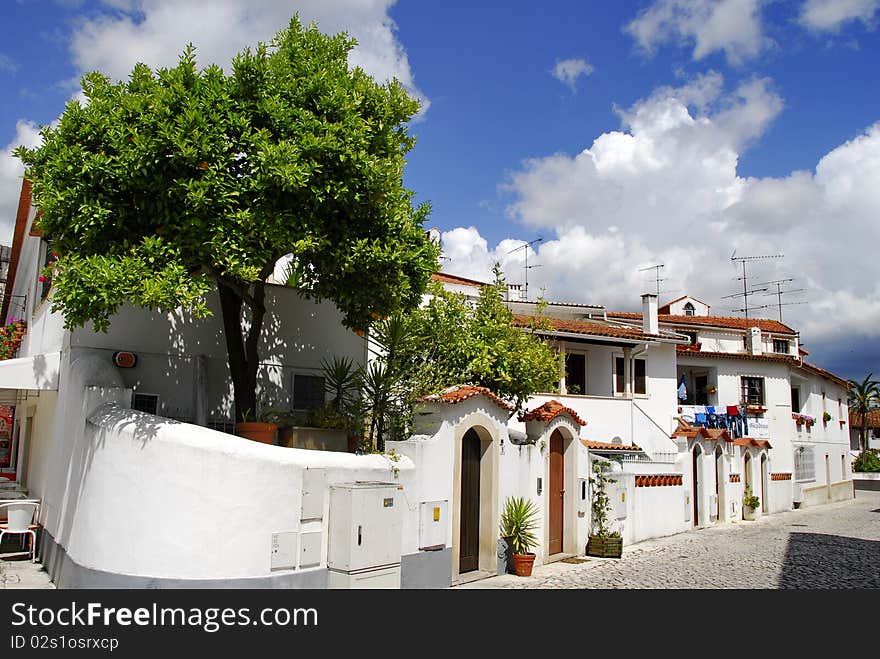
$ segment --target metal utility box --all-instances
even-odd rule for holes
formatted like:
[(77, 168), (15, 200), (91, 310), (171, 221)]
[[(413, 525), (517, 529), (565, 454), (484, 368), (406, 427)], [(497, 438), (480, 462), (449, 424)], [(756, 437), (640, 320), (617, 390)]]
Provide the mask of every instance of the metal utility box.
[(297, 544), (299, 537), (299, 532), (279, 532), (271, 534), (271, 554), (270, 565), (272, 570), (291, 569), (295, 569), (297, 561)]
[(689, 489), (684, 489), (683, 493), (684, 503), (684, 521), (688, 523), (691, 519), (691, 493)]
[(576, 492), (577, 508), (579, 514), (584, 514), (588, 512), (591, 506), (588, 484), (588, 479), (584, 478), (577, 478), (577, 488)]
[(328, 584), (331, 588), (400, 588), (400, 566), (402, 546), (402, 510), (405, 504), (401, 489), (394, 483), (369, 481), (337, 484), (331, 486), (329, 495)]
[(419, 550), (439, 550), (446, 547), (447, 539), (447, 528), (450, 524), (447, 516), (448, 504), (447, 499), (446, 500), (420, 502), (419, 521)]

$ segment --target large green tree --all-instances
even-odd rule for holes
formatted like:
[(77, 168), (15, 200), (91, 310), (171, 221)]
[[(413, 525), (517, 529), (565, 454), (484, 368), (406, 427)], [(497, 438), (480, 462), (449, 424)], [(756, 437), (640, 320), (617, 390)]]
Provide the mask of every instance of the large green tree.
[(347, 327), (366, 330), (373, 319), (416, 305), (437, 263), (438, 250), (422, 231), (429, 207), (413, 205), (413, 194), (401, 184), (406, 153), (415, 145), (406, 125), (420, 107), (396, 80), (380, 84), (359, 68), (349, 68), (348, 54), (355, 42), (345, 34), (325, 35), (312, 25), (304, 28), (296, 17), (270, 42), (238, 53), (228, 74), (215, 65), (197, 69), (192, 45), (186, 48), (176, 67), (155, 70), (138, 63), (127, 82), (112, 82), (99, 72), (88, 73), (82, 80), (86, 103), (70, 102), (56, 127), (42, 128), (43, 146), (15, 151), (25, 164), (41, 213), (40, 226), (59, 255), (53, 271), (53, 308), (63, 312), (68, 329), (92, 322), (95, 330), (105, 330), (123, 303), (165, 311), (183, 307), (202, 318), (209, 314), (204, 295), (218, 290), (238, 420), (256, 411), (258, 346), (266, 310), (266, 281), (279, 258), (290, 253), (294, 284), (307, 298), (332, 300), (342, 312)]
[(848, 392), (848, 406), (850, 411), (858, 415), (861, 421), (859, 432), (860, 451), (863, 453), (867, 450), (868, 442), (869, 421), (868, 416), (869, 412), (880, 409), (880, 382), (872, 379), (873, 374), (869, 373), (861, 382), (854, 380), (849, 380), (850, 386)]

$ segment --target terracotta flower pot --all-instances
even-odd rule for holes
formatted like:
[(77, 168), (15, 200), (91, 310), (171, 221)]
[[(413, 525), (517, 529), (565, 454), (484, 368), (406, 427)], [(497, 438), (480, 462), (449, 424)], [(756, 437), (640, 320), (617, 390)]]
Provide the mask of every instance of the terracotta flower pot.
[(235, 425), (236, 435), (247, 438), (261, 443), (274, 444), (276, 433), (278, 428), (277, 424), (261, 422), (240, 422)]
[(536, 556), (533, 552), (528, 554), (512, 554), (515, 574), (518, 576), (522, 576), (527, 577), (532, 575), (533, 566)]

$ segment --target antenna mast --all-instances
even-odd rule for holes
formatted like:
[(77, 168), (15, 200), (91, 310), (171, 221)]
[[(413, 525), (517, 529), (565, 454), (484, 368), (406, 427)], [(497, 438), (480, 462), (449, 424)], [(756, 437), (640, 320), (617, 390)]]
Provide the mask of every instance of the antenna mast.
[(655, 276), (656, 284), (656, 290), (658, 298), (660, 293), (660, 282), (666, 280), (660, 277), (660, 269), (664, 268), (666, 264), (658, 264), (644, 268), (638, 270), (641, 272), (651, 270), (656, 270)]
[[(743, 309), (739, 310), (745, 312), (745, 317), (748, 318), (749, 307), (748, 304), (748, 297), (749, 293), (747, 284), (746, 263), (751, 261), (783, 258), (784, 254), (770, 255), (744, 256), (736, 257), (736, 248), (729, 259), (734, 262), (739, 260), (742, 264), (743, 272), (742, 278), (743, 286), (743, 291), (742, 295), (744, 299)], [(764, 305), (764, 307), (754, 307), (757, 308), (763, 308), (768, 305)], [(755, 289), (758, 290), (767, 290), (765, 289)], [(752, 293), (757, 291), (751, 291)]]
[(522, 245), (509, 251), (508, 254), (524, 249), (525, 249), (525, 263), (524, 267), (525, 273), (524, 290), (523, 294), (526, 301), (528, 300), (528, 269), (542, 266), (535, 264), (528, 266), (528, 251), (530, 246), (543, 240), (542, 236), (530, 241), (526, 242)]
[(793, 277), (781, 280), (777, 280), (769, 282), (765, 282), (766, 285), (776, 285), (776, 293), (772, 292), (767, 293), (766, 296), (773, 295), (777, 296), (778, 319), (782, 323), (782, 311), (781, 307), (796, 304), (808, 304), (804, 301), (798, 302), (792, 302), (782, 303), (782, 294), (804, 291), (806, 289), (794, 289), (782, 290), (782, 285), (788, 282), (794, 281)]

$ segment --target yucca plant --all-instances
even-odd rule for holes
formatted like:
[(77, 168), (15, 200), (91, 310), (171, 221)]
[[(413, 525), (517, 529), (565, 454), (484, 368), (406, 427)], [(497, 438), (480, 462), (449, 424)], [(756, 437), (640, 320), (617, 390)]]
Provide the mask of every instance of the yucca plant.
[(538, 542), (534, 532), (538, 527), (538, 510), (533, 502), (522, 497), (514, 497), (510, 496), (506, 498), (500, 524), (500, 533), (502, 537), (508, 539), (513, 553), (522, 555), (529, 554), (532, 547), (536, 546)]

